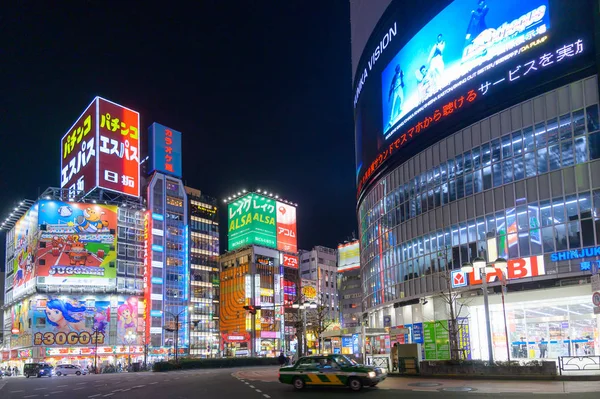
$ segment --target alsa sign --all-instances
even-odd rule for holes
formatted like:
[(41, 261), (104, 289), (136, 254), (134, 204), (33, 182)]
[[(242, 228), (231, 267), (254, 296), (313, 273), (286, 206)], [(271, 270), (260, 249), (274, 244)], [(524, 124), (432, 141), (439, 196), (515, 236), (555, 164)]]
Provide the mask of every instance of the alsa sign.
[[(514, 280), (545, 275), (545, 269), (543, 256), (532, 257), (507, 260), (507, 280)], [(475, 270), (470, 273), (466, 273), (459, 271), (452, 271), (451, 284), (453, 288), (463, 287), (468, 285), (472, 286), (482, 284), (482, 275), (480, 270)], [(486, 279), (488, 283), (493, 283), (502, 279), (502, 270), (496, 270), (486, 274)]]

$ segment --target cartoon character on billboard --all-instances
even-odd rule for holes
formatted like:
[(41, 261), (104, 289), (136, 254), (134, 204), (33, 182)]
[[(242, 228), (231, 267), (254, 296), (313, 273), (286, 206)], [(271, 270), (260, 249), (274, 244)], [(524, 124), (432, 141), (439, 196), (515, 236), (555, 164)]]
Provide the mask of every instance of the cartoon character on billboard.
[(466, 37), (465, 47), (473, 42), (483, 31), (487, 29), (487, 25), (485, 19), (489, 9), (486, 4), (486, 0), (479, 0), (477, 9), (472, 10), (469, 24), (467, 28)]
[(138, 301), (136, 297), (129, 297), (126, 302), (119, 306), (117, 310), (118, 322), (118, 336), (123, 339), (128, 332), (136, 333), (137, 329), (137, 317)]
[(83, 215), (79, 215), (76, 217), (74, 222), (69, 222), (69, 226), (74, 226), (77, 233), (96, 233), (100, 230), (109, 226), (109, 222), (106, 220), (101, 220), (102, 215), (105, 215), (105, 212), (99, 212), (91, 208), (87, 208), (83, 211)]
[(68, 253), (69, 258), (71, 266), (76, 265), (85, 266), (88, 258), (89, 253), (86, 248), (84, 243), (79, 240), (78, 236), (74, 236), (74, 240), (71, 245), (70, 251)]
[(72, 332), (79, 332), (85, 330), (85, 317), (86, 307), (73, 301), (74, 302), (58, 299), (52, 299), (47, 302), (45, 311), (47, 323), (54, 327), (54, 332), (63, 332), (67, 333)]
[(98, 306), (94, 317), (94, 330), (100, 333), (106, 333), (108, 325), (108, 321), (110, 318), (110, 309), (100, 309)]
[(395, 121), (398, 115), (400, 115), (402, 110), (402, 106), (404, 101), (404, 94), (403, 90), (405, 85), (404, 82), (404, 73), (401, 68), (399, 64), (395, 68), (395, 73), (391, 81), (388, 97), (388, 103), (390, 103), (390, 113), (389, 124), (390, 128)]

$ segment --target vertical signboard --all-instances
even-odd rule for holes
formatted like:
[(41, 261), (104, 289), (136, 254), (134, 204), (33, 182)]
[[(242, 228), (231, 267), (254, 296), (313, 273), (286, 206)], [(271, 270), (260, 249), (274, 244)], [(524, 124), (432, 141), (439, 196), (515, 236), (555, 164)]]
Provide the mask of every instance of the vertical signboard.
[(39, 239), (38, 228), (38, 204), (36, 204), (27, 211), (15, 225), (14, 243), (15, 253), (13, 268), (14, 273), (13, 292), (13, 298), (19, 297), (28, 287), (34, 283), (33, 278), (35, 274), (34, 266), (37, 257), (36, 253)]
[(338, 248), (338, 271), (344, 271), (350, 269), (356, 268), (360, 266), (360, 257), (359, 240), (345, 244), (339, 245)]
[(150, 151), (151, 155), (150, 164), (150, 172), (156, 171), (176, 177), (181, 178), (182, 174), (182, 161), (181, 138), (181, 132), (172, 129), (157, 123), (153, 123), (150, 127)]
[(276, 200), (252, 193), (250, 193), (228, 204), (228, 247), (230, 251), (240, 247), (253, 244), (261, 245), (273, 248), (277, 247), (276, 212)]
[[(144, 213), (144, 264), (143, 281), (144, 295), (146, 307), (146, 313), (147, 313), (152, 302), (151, 301), (151, 261), (149, 250), (151, 245), (150, 241), (151, 223), (150, 212), (149, 210)], [(148, 317), (145, 317), (146, 322), (144, 334), (145, 334), (145, 340), (144, 344), (150, 344), (150, 330), (151, 324)]]
[(437, 359), (436, 347), (435, 334), (435, 322), (423, 322), (423, 341), (424, 359), (429, 360)]
[(139, 113), (99, 97), (98, 102), (98, 114), (99, 124), (98, 133), (99, 139), (98, 164), (99, 168), (98, 181), (98, 186), (110, 190), (138, 197), (140, 193), (139, 181), (140, 168), (139, 151), (140, 135), (139, 128), (140, 122)]
[(69, 195), (74, 197), (80, 194), (86, 193), (97, 187), (121, 193), (138, 197), (140, 193), (140, 134), (139, 130), (140, 118), (137, 112), (97, 96), (61, 140), (61, 188), (69, 188)]
[(72, 196), (90, 191), (96, 186), (97, 160), (96, 152), (97, 140), (97, 115), (96, 111), (98, 98), (95, 98), (78, 119), (62, 138), (61, 143), (61, 188), (68, 188)]
[(277, 249), (283, 251), (297, 253), (296, 223), (296, 209), (294, 206), (278, 201), (276, 202), (277, 210)]
[(437, 359), (444, 360), (450, 360), (449, 332), (448, 334), (448, 321), (446, 320), (435, 322), (435, 342), (437, 355)]

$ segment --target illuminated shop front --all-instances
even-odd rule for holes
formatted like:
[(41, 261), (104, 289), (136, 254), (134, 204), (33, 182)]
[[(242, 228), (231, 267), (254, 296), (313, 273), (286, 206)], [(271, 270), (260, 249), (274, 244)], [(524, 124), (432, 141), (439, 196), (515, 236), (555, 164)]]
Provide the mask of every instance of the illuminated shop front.
[[(472, 358), (488, 358), (480, 275), (460, 272), (463, 263), (493, 254), (508, 260), (508, 280), (505, 291), (508, 346), (511, 357), (530, 358), (598, 352), (598, 315), (594, 313), (590, 280), (593, 265), (600, 259), (594, 250), (600, 243), (600, 132), (597, 67), (594, 57), (593, 20), (588, 16), (593, 2), (566, 3), (553, 0), (487, 2), (490, 12), (486, 14), (484, 27), (511, 27), (514, 33), (497, 41), (481, 40), (488, 30), (474, 30), (472, 1), (456, 0), (430, 13), (435, 16), (419, 26), (408, 41), (401, 39), (396, 28), (410, 9), (392, 2), (375, 27), (363, 51), (363, 57), (355, 66), (355, 118), (357, 145), (358, 220), (360, 228), (361, 279), (369, 328), (391, 328), (390, 343), (422, 343), (424, 359), (449, 359), (448, 335), (449, 309), (438, 293), (450, 287), (459, 291), (464, 306), (458, 319), (461, 354)], [(508, 359), (504, 317), (501, 305), (502, 289), (498, 272), (488, 274), (492, 325), (492, 345), (497, 359)], [(564, 17), (567, 11), (580, 22), (574, 29), (566, 31)], [(386, 344), (371, 345), (387, 352)]]

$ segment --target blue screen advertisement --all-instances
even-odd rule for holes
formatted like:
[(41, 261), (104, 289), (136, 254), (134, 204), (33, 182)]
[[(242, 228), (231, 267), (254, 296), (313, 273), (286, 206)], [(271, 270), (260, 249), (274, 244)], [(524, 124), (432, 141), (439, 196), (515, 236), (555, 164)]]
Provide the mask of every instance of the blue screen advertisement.
[(182, 155), (181, 132), (175, 130), (157, 123), (153, 123), (149, 128), (151, 161), (151, 165), (150, 172), (156, 171), (177, 177), (182, 177)]
[(394, 132), (394, 128), (400, 128), (427, 107), (430, 100), (437, 100), (446, 88), (457, 82), (474, 70), (488, 64), (492, 60), (516, 48), (550, 33), (550, 24), (548, 0), (489, 0), (477, 2), (470, 0), (459, 0), (452, 3), (432, 20), (398, 52), (382, 73), (383, 119), (383, 131), (387, 138)]
[(421, 27), (410, 29), (410, 15), (418, 6), (393, 2), (371, 37), (371, 45), (366, 47), (357, 69), (354, 88), (356, 157), (358, 196), (394, 159), (398, 163), (421, 151), (432, 143), (488, 116), (533, 96), (563, 85), (574, 72), (591, 71), (594, 64), (593, 22), (589, 10), (594, 9), (590, 0), (568, 2), (557, 0), (454, 0)]

